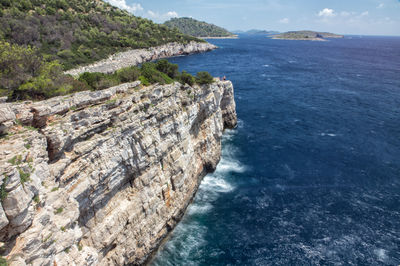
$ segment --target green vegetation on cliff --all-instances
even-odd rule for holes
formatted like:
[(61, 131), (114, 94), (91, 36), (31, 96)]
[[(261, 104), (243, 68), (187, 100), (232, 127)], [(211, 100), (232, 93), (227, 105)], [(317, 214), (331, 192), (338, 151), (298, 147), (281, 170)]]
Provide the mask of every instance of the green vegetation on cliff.
[(37, 47), (46, 60), (57, 60), (62, 64), (64, 69), (69, 69), (77, 65), (91, 63), (105, 58), (111, 54), (127, 49), (143, 48), (161, 45), (172, 42), (186, 43), (198, 39), (183, 34), (176, 30), (172, 30), (163, 25), (156, 24), (149, 20), (134, 16), (103, 1), (97, 0), (27, 0), (0, 0), (0, 40), (19, 45)]
[[(156, 24), (149, 20), (137, 17), (100, 0), (89, 0), (85, 1), (73, 0), (0, 0), (0, 96), (7, 96), (9, 101), (31, 100), (39, 100), (89, 89), (101, 89), (140, 78), (147, 84), (158, 82), (164, 84), (180, 79), (180, 74), (177, 69), (171, 70), (171, 66), (164, 62), (164, 69), (154, 69), (147, 64), (143, 65), (141, 69), (133, 68), (122, 69), (111, 75), (97, 74), (83, 74), (90, 78), (81, 77), (77, 80), (70, 76), (63, 73), (64, 70), (69, 69), (78, 65), (91, 63), (123, 50), (156, 46), (172, 42), (185, 43), (192, 41), (201, 41), (194, 37), (182, 34), (177, 30)], [(183, 80), (190, 83), (192, 79), (184, 74)], [(166, 72), (165, 67), (174, 72)]]
[(207, 72), (199, 72), (195, 78), (190, 74), (184, 71), (179, 73), (178, 65), (170, 63), (167, 60), (163, 59), (156, 62), (149, 62), (142, 64), (140, 68), (135, 66), (124, 68), (112, 74), (94, 73), (88, 73), (88, 72), (81, 74), (78, 80), (92, 90), (99, 90), (111, 87), (122, 83), (140, 80), (144, 86), (157, 83), (160, 84), (170, 84), (177, 81), (183, 84), (193, 85), (196, 83), (200, 85), (206, 84), (210, 84), (214, 81), (212, 76)]
[(209, 23), (203, 22), (187, 17), (181, 18), (173, 18), (170, 20), (165, 22), (164, 24), (171, 29), (176, 29), (185, 34), (194, 36), (199, 37), (230, 37), (235, 35), (225, 29)]
[(46, 62), (43, 58), (38, 49), (16, 45), (11, 45), (8, 43), (0, 41), (0, 96), (8, 96), (9, 101), (32, 100), (41, 100), (57, 96), (85, 90), (99, 90), (108, 88), (122, 83), (135, 81), (139, 79), (144, 85), (148, 85), (156, 83), (163, 84), (169, 84), (175, 81), (192, 85), (196, 82), (199, 84), (207, 84), (212, 82), (212, 77), (208, 74), (201, 72), (196, 78), (185, 72), (180, 73), (178, 70), (178, 65), (172, 64), (165, 60), (161, 60), (156, 63), (150, 62), (142, 64), (141, 68), (134, 66), (121, 69), (112, 74), (94, 73), (83, 73), (77, 80), (70, 76), (63, 73), (62, 66), (56, 61)]

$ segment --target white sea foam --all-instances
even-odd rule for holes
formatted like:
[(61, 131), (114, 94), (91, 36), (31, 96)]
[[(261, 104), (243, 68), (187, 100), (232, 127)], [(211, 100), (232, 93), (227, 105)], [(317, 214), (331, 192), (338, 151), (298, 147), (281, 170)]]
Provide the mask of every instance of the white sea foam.
[(264, 67), (269, 67), (270, 65), (269, 64), (265, 64), (265, 65), (262, 66)]
[(200, 204), (192, 204), (188, 209), (188, 213), (189, 215), (200, 214), (208, 213), (213, 207), (210, 203), (206, 203), (202, 204), (198, 203)]
[(379, 261), (384, 262), (388, 259), (387, 252), (385, 249), (381, 249), (382, 248), (378, 249), (375, 249), (374, 252), (377, 257)]
[[(178, 255), (178, 260), (185, 263), (182, 265), (193, 265), (193, 262), (187, 261), (196, 253), (198, 253), (202, 246), (206, 246), (207, 242), (204, 238), (207, 231), (207, 228), (195, 222), (189, 223), (183, 223), (179, 224), (175, 229), (174, 234), (174, 238), (167, 242), (163, 249), (168, 250), (168, 253)], [(160, 260), (161, 261), (156, 261), (155, 265), (174, 265), (169, 262)]]
[(242, 173), (245, 171), (245, 167), (237, 161), (233, 160), (228, 160), (224, 158), (222, 158), (218, 166), (217, 165), (216, 173), (219, 174), (225, 174), (231, 172)]
[(243, 120), (239, 119), (238, 120), (237, 127), (239, 128), (243, 128), (244, 127), (244, 123)]
[(337, 135), (338, 134), (328, 133), (322, 133), (319, 135), (324, 136), (336, 137)]
[(216, 174), (212, 174), (214, 175), (209, 175), (204, 178), (201, 185), (201, 190), (209, 192), (215, 192), (224, 193), (228, 192), (233, 191), (234, 187), (234, 186), (229, 183)]

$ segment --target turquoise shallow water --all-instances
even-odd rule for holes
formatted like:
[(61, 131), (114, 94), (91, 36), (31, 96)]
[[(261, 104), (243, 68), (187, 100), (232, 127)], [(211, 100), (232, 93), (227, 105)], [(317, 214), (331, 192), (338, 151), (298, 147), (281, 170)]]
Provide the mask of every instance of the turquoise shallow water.
[(225, 76), (234, 82), (239, 124), (238, 129), (226, 132), (223, 142), (223, 156), (216, 172), (205, 177), (193, 203), (167, 243), (160, 249), (152, 265), (382, 265), (400, 265), (400, 37), (353, 37), (325, 42), (315, 42), (272, 40), (262, 37), (243, 37), (237, 40), (210, 40), (221, 48), (209, 53), (170, 59), (184, 69), (194, 73), (205, 69), (215, 76)]

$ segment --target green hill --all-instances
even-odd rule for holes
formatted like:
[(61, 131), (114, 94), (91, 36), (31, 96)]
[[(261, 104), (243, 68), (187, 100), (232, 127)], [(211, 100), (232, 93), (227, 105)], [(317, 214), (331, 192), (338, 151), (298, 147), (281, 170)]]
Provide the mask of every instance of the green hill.
[(177, 29), (184, 34), (185, 34), (197, 37), (231, 37), (235, 35), (225, 29), (212, 24), (211, 24), (186, 17), (182, 18), (173, 18), (170, 20), (165, 22), (164, 24), (171, 29)]
[(51, 60), (58, 59), (63, 65), (64, 69), (69, 69), (77, 65), (91, 63), (105, 58), (109, 55), (130, 48), (143, 48), (160, 45), (170, 42), (176, 42), (185, 43), (196, 39), (161, 25), (156, 24), (149, 20), (134, 16), (127, 12), (112, 6), (104, 1), (95, 0), (0, 0), (0, 40), (19, 45), (38, 47), (42, 55)]

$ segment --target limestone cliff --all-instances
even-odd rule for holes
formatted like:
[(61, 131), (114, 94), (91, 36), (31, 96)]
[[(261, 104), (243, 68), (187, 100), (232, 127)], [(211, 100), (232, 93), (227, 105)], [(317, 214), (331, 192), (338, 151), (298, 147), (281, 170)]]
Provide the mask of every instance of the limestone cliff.
[(73, 95), (54, 98), (42, 102), (4, 103), (0, 104), (0, 128), (9, 134), (0, 140), (0, 177), (1, 195), (0, 218), (0, 239), (3, 243), (3, 253), (13, 265), (108, 265), (139, 264), (143, 263), (180, 219), (195, 193), (203, 176), (215, 168), (220, 158), (221, 148), (221, 137), (224, 128), (233, 128), (236, 124), (236, 116), (232, 85), (230, 81), (217, 81), (211, 85), (189, 87), (177, 83), (169, 85), (157, 85), (141, 88), (138, 82), (122, 85), (101, 91), (77, 93)]
[(208, 43), (191, 42), (187, 44), (173, 43), (146, 49), (136, 49), (118, 53), (111, 56), (108, 59), (102, 60), (91, 65), (85, 66), (75, 69), (70, 70), (64, 73), (76, 76), (85, 72), (89, 72), (112, 73), (121, 68), (138, 65), (148, 61), (176, 56), (185, 55), (209, 51), (217, 48), (215, 45)]

